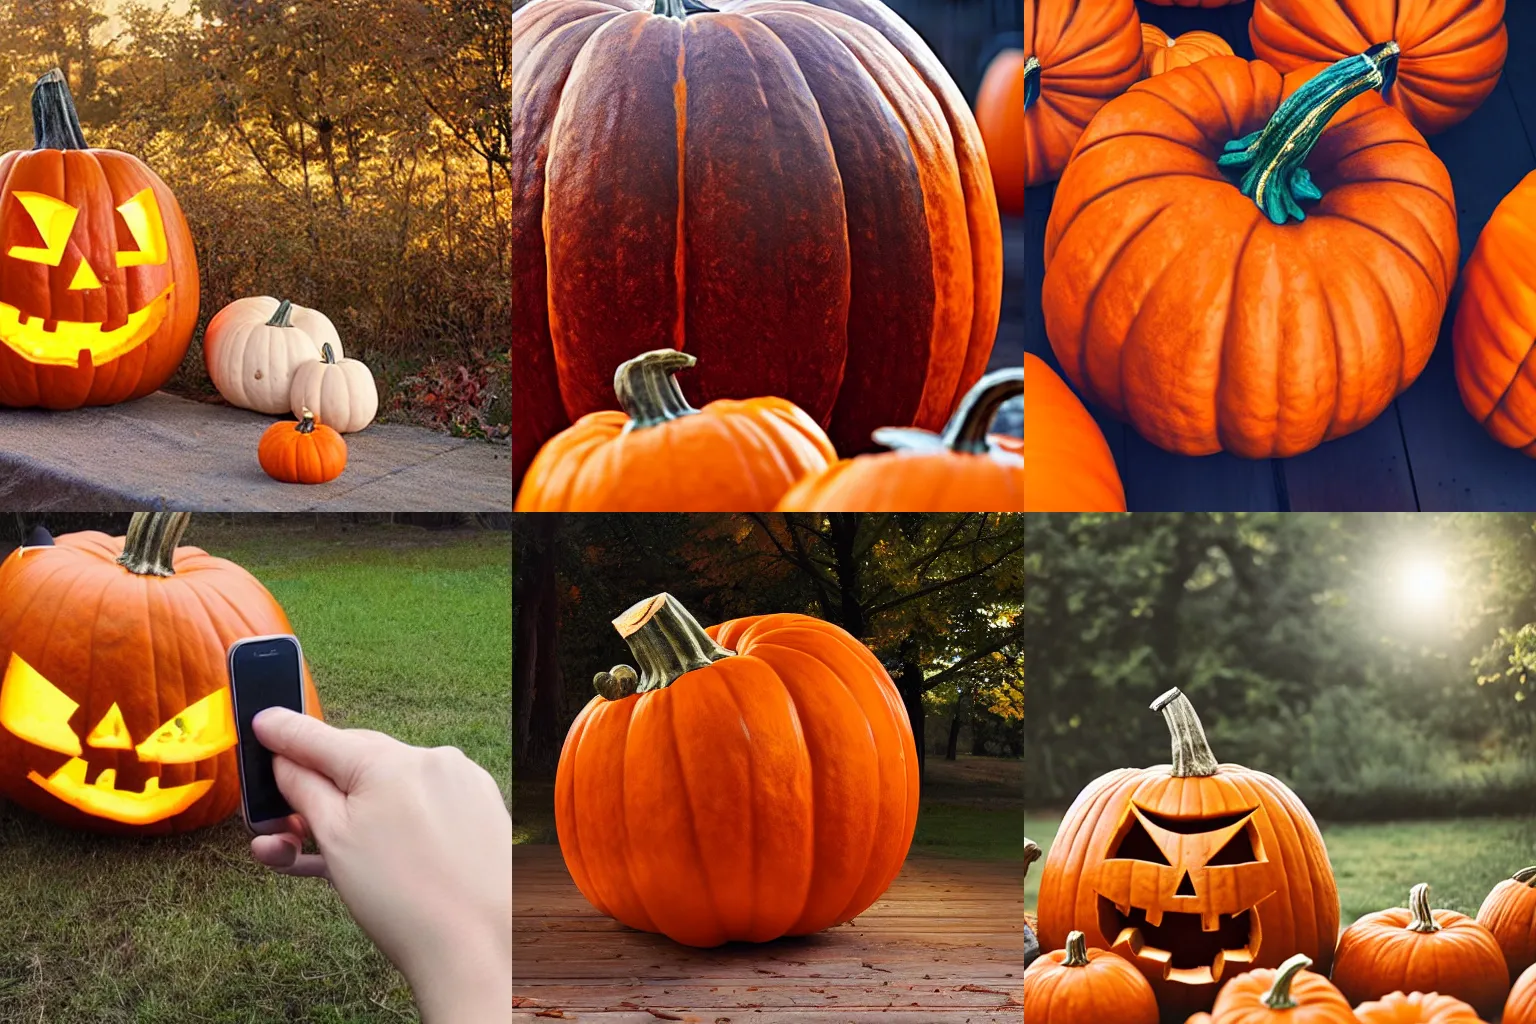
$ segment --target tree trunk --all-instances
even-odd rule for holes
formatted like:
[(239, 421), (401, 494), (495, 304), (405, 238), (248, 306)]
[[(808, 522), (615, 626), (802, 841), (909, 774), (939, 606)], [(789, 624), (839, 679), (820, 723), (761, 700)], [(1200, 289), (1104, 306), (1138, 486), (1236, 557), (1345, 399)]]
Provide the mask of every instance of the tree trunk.
[(830, 544), (834, 557), (839, 588), (840, 624), (854, 636), (863, 641), (866, 627), (864, 612), (859, 595), (859, 566), (855, 556), (857, 535), (861, 519), (859, 513), (834, 513), (829, 515)]
[(922, 670), (917, 658), (918, 646), (914, 637), (910, 635), (902, 641), (900, 648), (901, 664), (896, 683), (909, 719), (914, 738), (921, 776), (925, 767), (925, 716), (922, 701), (924, 691)]
[(950, 727), (945, 757), (946, 761), (955, 761), (957, 757), (957, 746), (962, 724), (967, 708), (969, 694), (967, 690), (960, 688), (957, 692), (956, 704)]
[(562, 740), (559, 734), (561, 696), (563, 681), (558, 656), (559, 600), (556, 547), (561, 514), (538, 515), (531, 540), (518, 555), (514, 571), (514, 652), (513, 683), (516, 711), (514, 755), (516, 769), (540, 775), (553, 775)]

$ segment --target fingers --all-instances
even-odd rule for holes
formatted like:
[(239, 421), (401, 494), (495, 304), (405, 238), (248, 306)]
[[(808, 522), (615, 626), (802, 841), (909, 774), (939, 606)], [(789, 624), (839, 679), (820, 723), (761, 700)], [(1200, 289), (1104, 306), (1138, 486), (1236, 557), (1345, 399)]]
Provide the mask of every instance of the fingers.
[(322, 854), (306, 854), (302, 852), (302, 839), (297, 835), (290, 833), (257, 836), (251, 841), (252, 858), (273, 870), (286, 875), (304, 877), (328, 877), (326, 862)]
[(341, 730), (312, 717), (283, 708), (264, 709), (253, 719), (253, 728), (262, 745), (272, 752), (328, 777), (343, 792), (350, 792), (376, 753), (377, 745), (383, 738), (378, 734), (361, 730)]
[(273, 771), (279, 790), (298, 813), (316, 838), (325, 833), (330, 824), (336, 822), (344, 812), (346, 796), (327, 776), (294, 761), (283, 755), (278, 754), (273, 756)]

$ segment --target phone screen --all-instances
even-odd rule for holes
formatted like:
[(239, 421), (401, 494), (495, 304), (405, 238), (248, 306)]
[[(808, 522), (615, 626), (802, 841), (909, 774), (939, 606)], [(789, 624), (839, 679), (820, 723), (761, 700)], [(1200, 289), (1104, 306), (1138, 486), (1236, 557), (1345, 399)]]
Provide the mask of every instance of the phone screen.
[(287, 816), (293, 811), (277, 788), (272, 766), (272, 754), (257, 741), (251, 723), (257, 713), (269, 707), (279, 706), (302, 712), (302, 672), (298, 644), (290, 638), (279, 637), (240, 644), (231, 654), (230, 671), (242, 769), (243, 796), (248, 820), (252, 823)]

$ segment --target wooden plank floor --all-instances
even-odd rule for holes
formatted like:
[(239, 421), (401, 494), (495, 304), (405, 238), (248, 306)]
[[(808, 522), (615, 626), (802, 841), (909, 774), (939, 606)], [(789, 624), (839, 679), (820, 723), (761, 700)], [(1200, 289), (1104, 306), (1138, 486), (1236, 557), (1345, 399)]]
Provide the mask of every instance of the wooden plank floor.
[[(1289, 460), (1246, 460), (1223, 454), (1196, 459), (1163, 452), (1101, 410), (1094, 410), (1117, 458), (1131, 511), (1307, 510), (1344, 511), (1536, 510), (1536, 462), (1491, 440), (1463, 407), (1455, 386), (1449, 331), (1461, 295), (1457, 286), (1436, 351), (1420, 379), (1368, 428)], [(1465, 122), (1428, 141), (1449, 169), (1455, 187), (1463, 263), (1497, 202), (1536, 164), (1536, 61), (1536, 3), (1523, 1), (1507, 5), (1510, 57), (1495, 93)], [(1016, 240), (1005, 252), (1010, 257), (1022, 246), (1023, 269), (1009, 268), (1008, 281), (1023, 279), (1023, 348), (1054, 363), (1040, 313), (1044, 234), (1055, 187), (1044, 186), (1027, 191), (1025, 220), (1009, 222), (1004, 229)], [(1137, 2), (1142, 17), (1173, 35), (1199, 27), (1223, 35), (1241, 57), (1253, 58), (1247, 32), (1251, 3), (1211, 9), (1163, 7)]]
[(572, 882), (556, 846), (514, 846), (514, 1020), (529, 1022), (551, 1018), (617, 1024), (652, 1024), (657, 1019), (712, 1023), (781, 1021), (806, 1024), (1022, 1024), (1022, 875), (1017, 865), (912, 857), (885, 896), (852, 922), (816, 935), (757, 945), (741, 943), (706, 951), (680, 946), (661, 936), (633, 931), (600, 914), (586, 902)]

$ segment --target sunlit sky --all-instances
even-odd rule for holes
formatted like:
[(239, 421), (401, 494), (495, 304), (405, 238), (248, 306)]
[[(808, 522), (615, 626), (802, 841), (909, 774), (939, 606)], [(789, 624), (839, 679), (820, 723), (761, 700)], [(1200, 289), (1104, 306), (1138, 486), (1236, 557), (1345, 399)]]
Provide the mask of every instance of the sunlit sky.
[[(121, 27), (116, 14), (119, 8), (126, 6), (125, 0), (105, 0), (103, 8), (110, 18), (105, 28), (108, 35), (115, 34)], [(179, 11), (186, 11), (189, 6), (189, 0), (140, 0), (146, 6), (158, 6)]]

